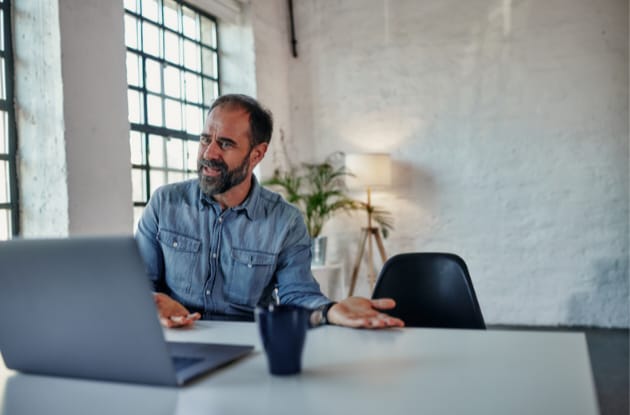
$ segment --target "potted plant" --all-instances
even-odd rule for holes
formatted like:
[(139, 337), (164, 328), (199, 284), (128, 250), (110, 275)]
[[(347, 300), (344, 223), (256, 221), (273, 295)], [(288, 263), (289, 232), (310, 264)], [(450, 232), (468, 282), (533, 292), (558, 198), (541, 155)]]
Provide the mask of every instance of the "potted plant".
[(273, 177), (265, 181), (262, 185), (274, 186), (280, 189), (287, 201), (297, 206), (302, 213), (310, 236), (312, 240), (312, 264), (317, 265), (325, 265), (326, 243), (326, 237), (321, 235), (322, 228), (331, 217), (339, 211), (365, 210), (372, 213), (372, 217), (379, 226), (385, 237), (388, 235), (388, 231), (393, 228), (390, 213), (384, 210), (351, 198), (346, 194), (345, 177), (352, 174), (346, 170), (342, 163), (336, 163), (339, 159), (343, 160), (343, 153), (338, 152), (329, 155), (323, 163), (302, 163), (299, 167), (291, 166), (286, 172), (276, 168)]

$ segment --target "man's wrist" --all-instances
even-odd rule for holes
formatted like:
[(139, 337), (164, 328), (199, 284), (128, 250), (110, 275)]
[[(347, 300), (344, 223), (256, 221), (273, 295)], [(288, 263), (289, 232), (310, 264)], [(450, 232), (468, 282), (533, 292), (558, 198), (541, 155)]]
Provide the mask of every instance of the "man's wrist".
[(329, 310), (337, 303), (333, 301), (323, 305), (313, 310), (310, 317), (310, 323), (311, 327), (316, 327), (324, 325), (330, 324), (328, 317)]

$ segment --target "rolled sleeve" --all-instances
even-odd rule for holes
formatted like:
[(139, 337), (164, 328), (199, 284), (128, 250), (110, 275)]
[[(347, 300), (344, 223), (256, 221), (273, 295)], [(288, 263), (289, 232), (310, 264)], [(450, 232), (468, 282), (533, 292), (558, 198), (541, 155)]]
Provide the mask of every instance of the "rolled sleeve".
[(319, 285), (313, 276), (310, 268), (311, 260), (311, 240), (301, 215), (294, 215), (291, 220), (290, 226), (283, 244), (283, 248), (278, 257), (278, 264), (276, 272), (280, 303), (297, 305), (309, 308), (317, 308), (332, 301), (321, 293)]

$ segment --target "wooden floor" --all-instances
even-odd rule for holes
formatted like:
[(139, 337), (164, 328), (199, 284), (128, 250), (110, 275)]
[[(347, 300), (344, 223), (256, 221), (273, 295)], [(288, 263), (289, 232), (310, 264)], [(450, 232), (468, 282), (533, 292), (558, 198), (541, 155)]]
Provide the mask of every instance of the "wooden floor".
[(629, 340), (630, 334), (628, 329), (606, 329), (573, 327), (569, 328), (545, 327), (500, 326), (489, 326), (488, 329), (517, 330), (539, 330), (584, 332), (586, 336), (601, 415), (630, 415), (630, 406), (629, 402), (630, 386), (629, 377), (630, 372), (629, 349)]

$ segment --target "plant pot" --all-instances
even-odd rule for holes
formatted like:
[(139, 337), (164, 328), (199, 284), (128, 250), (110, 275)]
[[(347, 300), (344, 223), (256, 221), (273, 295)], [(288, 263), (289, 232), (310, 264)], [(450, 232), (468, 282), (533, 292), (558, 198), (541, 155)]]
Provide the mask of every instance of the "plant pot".
[(311, 239), (311, 253), (312, 257), (311, 262), (312, 265), (317, 265), (321, 266), (325, 265), (326, 261), (326, 250), (327, 236), (319, 236)]

